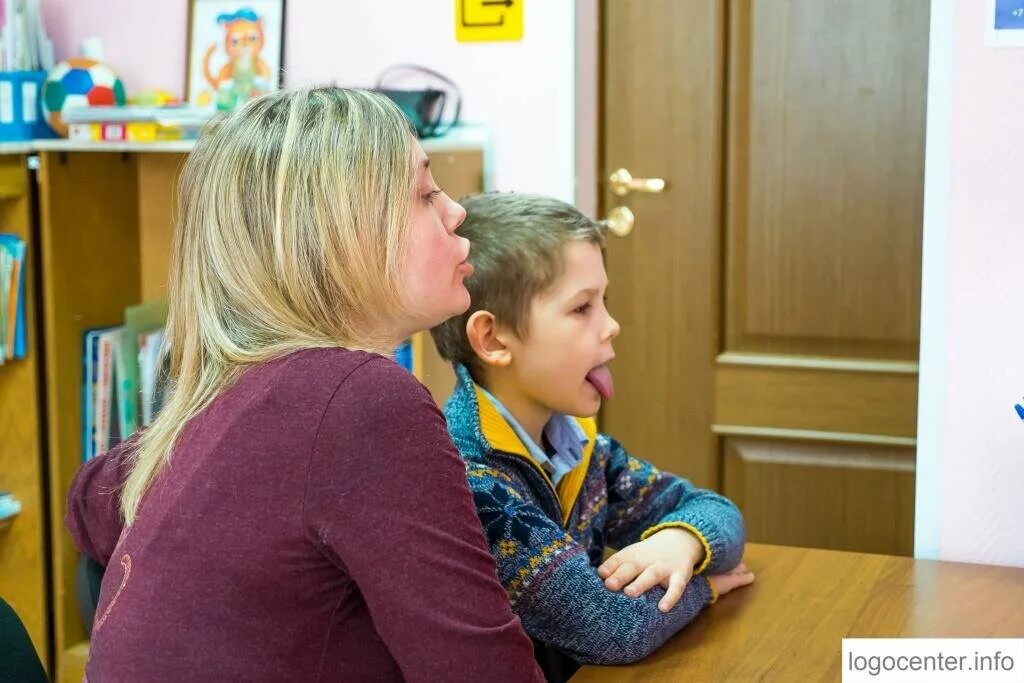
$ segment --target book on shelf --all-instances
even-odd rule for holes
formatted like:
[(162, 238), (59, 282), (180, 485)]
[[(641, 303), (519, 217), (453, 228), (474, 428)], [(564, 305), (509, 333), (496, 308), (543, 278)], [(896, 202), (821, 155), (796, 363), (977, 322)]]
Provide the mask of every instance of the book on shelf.
[(139, 335), (139, 347), (138, 360), (140, 379), (140, 400), (141, 426), (145, 427), (150, 425), (159, 409), (161, 403), (157, 388), (163, 338), (163, 330), (159, 329)]
[(96, 431), (96, 453), (100, 454), (106, 452), (119, 435), (113, 434), (111, 428), (112, 418), (117, 416), (113, 413), (114, 403), (114, 355), (118, 353), (123, 328), (113, 328), (100, 334), (98, 341), (98, 379), (95, 399)]
[(116, 329), (112, 327), (104, 327), (87, 330), (84, 335), (83, 402), (83, 460), (87, 460), (99, 454), (100, 441), (98, 424), (99, 420), (99, 400), (102, 368), (101, 363), (101, 339), (104, 334)]
[(9, 234), (0, 234), (0, 364), (15, 359), (25, 358), (27, 339), (25, 301), (25, 281), (26, 243), (17, 236)]
[(10, 519), (19, 514), (22, 508), (21, 503), (11, 494), (0, 490), (0, 522)]
[(118, 358), (120, 399), (121, 434), (131, 435), (141, 425), (140, 399), (142, 385), (140, 375), (140, 341), (145, 339), (152, 333), (163, 329), (167, 318), (167, 299), (160, 299), (129, 307), (125, 311), (125, 332), (122, 342), (122, 352)]
[(166, 355), (163, 351), (163, 329), (166, 319), (166, 301), (156, 301), (126, 308), (124, 325), (90, 330), (85, 333), (83, 368), (83, 461), (108, 451), (140, 428), (150, 424), (162, 405), (167, 383)]
[(394, 350), (394, 359), (396, 363), (410, 372), (414, 372), (414, 354), (412, 340), (407, 338)]
[(47, 33), (40, 0), (6, 0), (0, 4), (0, 71), (10, 72), (25, 71), (48, 71), (55, 66), (54, 45)]

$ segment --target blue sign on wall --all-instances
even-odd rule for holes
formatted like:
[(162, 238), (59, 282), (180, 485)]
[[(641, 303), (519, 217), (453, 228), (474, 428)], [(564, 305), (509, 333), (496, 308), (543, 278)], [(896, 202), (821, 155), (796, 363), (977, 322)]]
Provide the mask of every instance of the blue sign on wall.
[(995, 7), (994, 28), (998, 30), (1024, 30), (1024, 0), (995, 0)]
[(988, 6), (990, 11), (987, 16), (988, 45), (995, 47), (1024, 47), (1024, 0), (988, 0)]

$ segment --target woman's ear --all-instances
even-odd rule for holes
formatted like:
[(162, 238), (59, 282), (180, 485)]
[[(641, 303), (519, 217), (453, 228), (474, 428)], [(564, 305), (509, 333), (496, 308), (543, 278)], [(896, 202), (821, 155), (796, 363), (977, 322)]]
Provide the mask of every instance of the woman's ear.
[(509, 365), (512, 359), (511, 350), (505, 345), (494, 315), (484, 310), (480, 310), (473, 313), (466, 322), (466, 332), (469, 343), (477, 356), (486, 366), (503, 367)]

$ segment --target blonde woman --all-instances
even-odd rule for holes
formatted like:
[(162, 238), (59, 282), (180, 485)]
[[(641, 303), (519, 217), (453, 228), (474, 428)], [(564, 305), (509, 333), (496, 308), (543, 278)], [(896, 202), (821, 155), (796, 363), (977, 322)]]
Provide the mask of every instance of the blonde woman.
[(169, 291), (168, 337), (174, 390), (155, 424), (129, 442), (83, 466), (69, 493), (67, 522), (80, 550), (107, 566), (95, 619), (87, 674), (92, 681), (539, 680), (531, 644), (508, 606), (469, 494), (463, 465), (447, 434), (443, 418), (423, 386), (382, 354), (408, 335), (467, 309), (468, 242), (454, 233), (466, 213), (434, 184), (426, 158), (396, 107), (372, 93), (326, 88), (282, 92), (253, 101), (206, 131), (182, 170)]

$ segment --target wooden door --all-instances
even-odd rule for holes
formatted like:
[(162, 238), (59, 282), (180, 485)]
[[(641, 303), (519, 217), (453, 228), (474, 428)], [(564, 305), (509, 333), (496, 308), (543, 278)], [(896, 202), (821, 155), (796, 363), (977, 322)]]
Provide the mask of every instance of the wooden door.
[[(602, 6), (601, 191), (604, 212), (623, 204), (637, 216), (633, 233), (608, 245), (609, 305), (622, 325), (614, 368), (617, 396), (604, 408), (603, 428), (662, 467), (725, 492), (744, 509), (750, 541), (908, 554), (912, 552), (925, 105), (929, 9), (928, 0), (647, 0), (640, 2), (605, 1)], [(603, 181), (616, 169), (668, 181), (664, 193), (614, 196)]]

